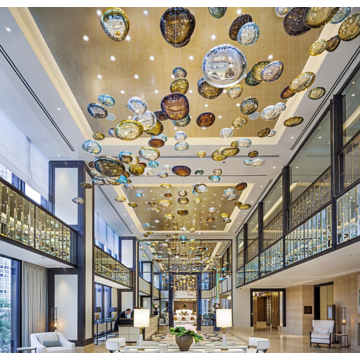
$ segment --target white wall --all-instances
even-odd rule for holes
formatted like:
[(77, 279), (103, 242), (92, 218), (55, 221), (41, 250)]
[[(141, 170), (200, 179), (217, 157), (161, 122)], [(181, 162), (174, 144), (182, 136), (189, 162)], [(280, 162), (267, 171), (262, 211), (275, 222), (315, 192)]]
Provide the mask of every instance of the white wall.
[(233, 326), (235, 327), (250, 328), (250, 319), (251, 315), (250, 310), (250, 289), (242, 289), (238, 288), (233, 290), (233, 299), (232, 303), (233, 307)]
[(72, 198), (77, 197), (78, 189), (78, 168), (55, 168), (55, 215), (69, 225), (78, 225), (78, 207), (81, 206), (76, 204), (72, 202)]
[(143, 307), (144, 309), (148, 309), (151, 310), (151, 298), (149, 297), (144, 297), (143, 300)]
[(133, 293), (131, 292), (122, 292), (121, 295), (121, 304), (122, 308), (117, 310), (120, 312), (125, 310), (128, 308), (132, 309), (133, 307)]
[(112, 292), (111, 307), (117, 307), (118, 305), (118, 289), (114, 288), (112, 288)]
[(55, 294), (55, 307), (57, 308), (58, 320), (58, 331), (63, 333), (65, 337), (69, 340), (77, 340), (78, 322), (78, 275), (55, 275), (55, 282), (54, 286)]
[(133, 266), (133, 251), (134, 253), (133, 244), (133, 240), (122, 240), (121, 243), (121, 259), (123, 264), (129, 268), (132, 268)]

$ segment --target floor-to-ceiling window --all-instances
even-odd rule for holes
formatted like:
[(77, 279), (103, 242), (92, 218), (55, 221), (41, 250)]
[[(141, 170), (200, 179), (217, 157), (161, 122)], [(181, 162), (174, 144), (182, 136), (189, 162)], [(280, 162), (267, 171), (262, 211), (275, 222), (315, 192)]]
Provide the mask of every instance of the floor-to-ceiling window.
[(19, 340), (20, 342), (20, 262), (6, 258), (0, 255), (0, 353), (5, 353), (16, 352), (16, 348), (20, 346)]

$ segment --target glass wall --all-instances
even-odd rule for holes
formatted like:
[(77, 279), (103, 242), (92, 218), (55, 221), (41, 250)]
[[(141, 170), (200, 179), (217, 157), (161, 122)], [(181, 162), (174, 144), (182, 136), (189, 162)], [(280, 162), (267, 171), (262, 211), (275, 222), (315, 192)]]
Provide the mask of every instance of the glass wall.
[(236, 287), (238, 287), (244, 284), (245, 279), (244, 278), (244, 267), (241, 267), (241, 268), (237, 270), (236, 275)]
[(248, 261), (255, 257), (258, 253), (258, 210), (256, 209), (257, 210), (253, 213), (248, 222), (248, 228), (247, 247), (247, 261)]
[(100, 320), (107, 319), (111, 317), (110, 308), (111, 307), (112, 289), (111, 287), (96, 283), (95, 284), (95, 308), (101, 308), (101, 310), (99, 311), (94, 311), (95, 315), (95, 320)]
[(245, 255), (244, 248), (244, 229), (242, 229), (238, 235), (237, 238), (237, 268), (239, 268), (243, 266), (244, 264), (244, 253)]
[(270, 247), (260, 255), (260, 277), (261, 277), (278, 270), (282, 268), (283, 266), (283, 241), (282, 239)]
[(95, 233), (95, 244), (110, 255), (119, 261), (119, 237), (116, 233), (96, 211), (95, 213), (94, 221)]
[(249, 262), (245, 265), (245, 283), (258, 279), (259, 276), (258, 271), (258, 256), (251, 261)]
[(5, 353), (16, 352), (16, 350), (20, 345), (20, 266), (20, 262), (18, 261), (6, 258), (0, 255), (0, 353)]

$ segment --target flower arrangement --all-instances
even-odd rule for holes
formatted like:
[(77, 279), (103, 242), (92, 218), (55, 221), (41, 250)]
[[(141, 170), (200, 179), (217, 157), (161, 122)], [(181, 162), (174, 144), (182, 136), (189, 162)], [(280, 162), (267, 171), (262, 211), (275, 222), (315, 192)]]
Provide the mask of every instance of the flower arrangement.
[(169, 330), (171, 334), (175, 335), (178, 337), (180, 337), (187, 334), (191, 336), (195, 341), (197, 343), (199, 343), (200, 339), (202, 342), (203, 338), (203, 337), (197, 334), (196, 328), (193, 326), (189, 324), (185, 324), (184, 326), (178, 326), (174, 328), (173, 327)]
[(156, 310), (158, 310), (159, 306), (159, 305), (155, 303), (151, 306)]
[(221, 309), (221, 304), (219, 303), (214, 303), (213, 306), (215, 312), (217, 309)]

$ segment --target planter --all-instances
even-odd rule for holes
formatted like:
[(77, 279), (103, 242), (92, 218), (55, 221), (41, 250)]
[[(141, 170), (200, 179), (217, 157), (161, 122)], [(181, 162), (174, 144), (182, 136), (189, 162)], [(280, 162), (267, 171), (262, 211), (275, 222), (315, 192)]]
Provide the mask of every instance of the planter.
[(154, 309), (154, 315), (158, 315), (159, 312), (158, 309)]
[(181, 352), (182, 351), (188, 351), (190, 347), (193, 342), (193, 338), (191, 335), (187, 334), (181, 336), (180, 337), (176, 336), (175, 337), (176, 342)]

